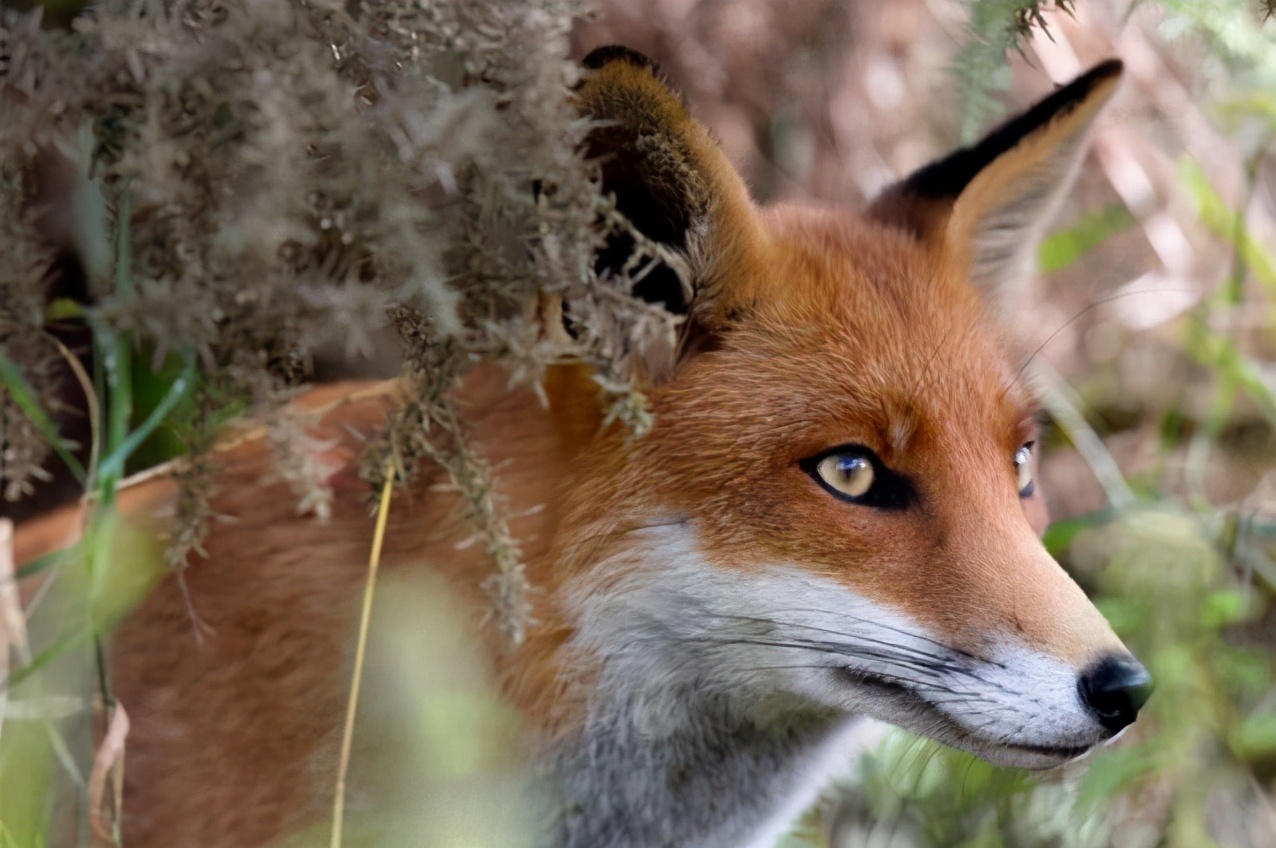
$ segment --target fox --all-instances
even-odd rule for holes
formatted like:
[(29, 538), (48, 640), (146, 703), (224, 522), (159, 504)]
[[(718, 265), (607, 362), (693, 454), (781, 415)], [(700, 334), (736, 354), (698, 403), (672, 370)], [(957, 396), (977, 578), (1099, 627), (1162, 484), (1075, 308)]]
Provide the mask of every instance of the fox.
[[(606, 418), (599, 385), (584, 364), (551, 365), (539, 390), (513, 387), (498, 365), (476, 366), (453, 390), (471, 442), (493, 465), (534, 590), (527, 638), (511, 651), (483, 620), (490, 604), (480, 585), (492, 568), (484, 552), (470, 545), (444, 470), (425, 459), (389, 512), (381, 573), (429, 572), (452, 586), (517, 715), (535, 772), (551, 790), (538, 845), (555, 848), (764, 848), (774, 843), (850, 760), (860, 723), (875, 718), (1005, 767), (1056, 768), (1113, 739), (1134, 722), (1153, 689), (1150, 676), (1040, 540), (1049, 517), (1037, 478), (1040, 406), (1025, 378), (1003, 303), (1027, 273), (1042, 232), (1083, 162), (1092, 125), (1120, 82), (1121, 61), (1104, 61), (982, 137), (894, 183), (861, 210), (793, 204), (758, 207), (722, 149), (652, 62), (625, 47), (603, 47), (586, 56), (576, 96), (604, 188), (636, 229), (686, 264), (657, 266), (634, 291), (683, 318), (677, 362), (643, 387), (655, 422), (641, 438)], [(246, 438), (216, 454), (215, 514), (223, 516), (181, 577), (166, 576), (112, 635), (108, 655), (115, 694), (131, 715), (122, 825), (129, 846), (265, 846), (325, 817), (349, 679), (349, 659), (373, 528), (356, 463), (362, 442), (397, 402), (394, 382), (322, 386), (297, 399), (335, 495), (326, 521), (298, 515), (264, 438)], [(29, 561), (74, 539), (80, 506), (22, 523), (15, 538), (17, 562)], [(159, 474), (121, 491), (119, 510), (163, 528), (178, 492), (174, 478)], [(613, 242), (598, 254), (600, 272), (624, 263), (624, 245)], [(193, 633), (186, 598), (197, 607), (206, 632)]]

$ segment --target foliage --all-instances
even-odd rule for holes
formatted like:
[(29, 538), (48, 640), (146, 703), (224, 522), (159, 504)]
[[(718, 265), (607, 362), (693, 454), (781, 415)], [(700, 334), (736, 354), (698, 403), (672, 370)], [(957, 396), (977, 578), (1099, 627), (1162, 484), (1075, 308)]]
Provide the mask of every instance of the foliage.
[[(198, 384), (161, 410), (197, 453), (208, 448), (225, 404), (267, 412), (307, 375), (316, 354), (367, 352), (396, 314), (416, 395), (388, 438), (402, 458), (425, 451), (441, 459), (470, 498), (501, 567), (491, 583), (504, 631), (517, 641), (525, 614), (520, 566), (481, 462), (465, 450), (444, 390), (478, 359), (499, 359), (521, 380), (536, 380), (547, 363), (570, 357), (591, 363), (616, 401), (614, 415), (641, 427), (645, 413), (631, 378), (639, 359), (660, 359), (673, 344), (673, 319), (629, 296), (629, 278), (598, 280), (591, 257), (609, 227), (623, 226), (578, 151), (585, 130), (568, 98), (578, 71), (565, 57), (574, 3), (339, 3), (320, 0), (233, 2), (119, 0), (94, 5), (69, 32), (40, 27), (40, 15), (5, 11), (0, 26), (0, 96), (8, 116), (0, 130), (0, 155), (9, 185), (26, 187), (5, 194), (0, 340), (25, 377), (4, 395), (5, 491), (11, 500), (30, 490), (51, 445), (47, 413), (58, 407), (61, 352), (47, 339), (46, 295), (69, 275), (84, 275), (79, 301), (54, 300), (60, 315), (76, 314), (94, 330), (96, 362), (110, 381), (134, 371), (129, 360), (145, 350), (154, 368), (174, 355), (194, 368)], [(274, 444), (303, 504), (321, 513), (326, 498), (284, 421), (273, 420)], [(204, 515), (198, 457), (185, 465), (184, 526), (170, 559), (179, 566), (199, 539)], [(136, 423), (127, 392), (105, 411), (113, 433)], [(61, 198), (38, 175), (51, 167), (75, 170), (75, 183)], [(70, 204), (67, 245), (58, 245), (45, 207)], [(551, 333), (558, 321), (537, 308), (546, 296), (563, 305), (576, 334)], [(57, 264), (70, 247), (75, 268)]]
[[(407, 404), (368, 452), (373, 483), (392, 455), (400, 477), (428, 455), (450, 471), (497, 566), (487, 585), (500, 631), (516, 645), (527, 622), (527, 585), (485, 462), (467, 448), (448, 390), (476, 361), (500, 360), (518, 380), (535, 382), (549, 363), (574, 359), (592, 364), (617, 417), (641, 430), (646, 414), (634, 377), (672, 354), (675, 319), (631, 296), (630, 274), (600, 278), (594, 272), (595, 249), (624, 221), (598, 189), (596, 169), (580, 152), (585, 131), (570, 97), (579, 70), (567, 57), (574, 0), (451, 2), (292, 0), (105, 0), (72, 14), (71, 29), (43, 25), (41, 12), (0, 7), (0, 386), (3, 496), (17, 501), (48, 477), (50, 450), (74, 471), (90, 503), (87, 533), (74, 550), (26, 566), (51, 589), (26, 611), (32, 635), (4, 684), (9, 707), (0, 754), (0, 817), (10, 841), (32, 846), (49, 834), (83, 840), (100, 825), (89, 781), (94, 722), (115, 713), (98, 640), (146, 586), (116, 574), (122, 562), (144, 578), (160, 560), (179, 568), (200, 551), (209, 511), (210, 451), (230, 409), (262, 418), (301, 509), (323, 516), (329, 496), (297, 424), (276, 410), (320, 358), (362, 353), (396, 330), (406, 364)], [(114, 507), (117, 485), (145, 443), (161, 431), (180, 438), (178, 526), (162, 556), (119, 525)], [(72, 445), (56, 431), (76, 408), (90, 420), (90, 444)], [(88, 350), (71, 351), (57, 339), (68, 327), (88, 330)], [(651, 248), (639, 242), (631, 266), (637, 274)]]
[(1022, 49), (1022, 42), (1035, 26), (1048, 33), (1048, 23), (1043, 13), (1052, 7), (1068, 12), (1076, 0), (971, 0), (968, 27), (968, 40), (956, 59), (954, 68), (957, 86), (961, 99), (961, 135), (964, 140), (973, 140), (1001, 110), (995, 95), (1004, 91), (1010, 86), (1011, 74), (1006, 61), (1007, 51)]

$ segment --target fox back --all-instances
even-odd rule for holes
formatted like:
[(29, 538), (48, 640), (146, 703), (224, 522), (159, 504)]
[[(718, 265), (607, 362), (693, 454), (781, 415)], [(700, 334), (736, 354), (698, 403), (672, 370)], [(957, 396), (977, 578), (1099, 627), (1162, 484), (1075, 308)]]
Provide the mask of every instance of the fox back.
[[(641, 439), (603, 420), (596, 385), (582, 365), (551, 368), (543, 394), (513, 389), (495, 367), (476, 369), (456, 391), (474, 446), (493, 462), (536, 593), (528, 638), (512, 653), (481, 627), (486, 600), (479, 587), (491, 567), (482, 551), (460, 544), (469, 534), (438, 468), (423, 467), (390, 515), (385, 570), (440, 575), (470, 604), (476, 639), (486, 639), (506, 697), (521, 713), (534, 768), (548, 779), (545, 846), (769, 846), (845, 761), (856, 722), (873, 716), (1004, 765), (1048, 769), (1081, 754), (1130, 725), (1149, 692), (1149, 677), (1039, 540), (1047, 516), (1035, 478), (1038, 407), (1021, 378), (1022, 361), (1000, 324), (1002, 296), (1023, 274), (1042, 226), (1082, 159), (1087, 129), (1118, 83), (1119, 62), (1100, 65), (987, 136), (895, 184), (862, 212), (792, 206), (758, 209), (716, 143), (644, 57), (618, 47), (593, 52), (578, 94), (583, 114), (597, 121), (589, 145), (618, 207), (645, 236), (679, 255), (686, 274), (662, 265), (642, 280), (636, 292), (684, 316), (679, 359), (646, 386), (655, 424)], [(235, 519), (213, 530), (206, 557), (158, 587), (118, 632), (111, 649), (116, 692), (133, 717), (125, 795), (125, 835), (130, 846), (260, 846), (323, 816), (330, 802), (357, 605), (372, 529), (355, 464), (359, 431), (372, 431), (395, 400), (392, 387), (339, 388), (307, 400), (337, 500), (325, 524), (297, 516), (285, 484), (271, 475), (268, 448), (253, 441), (221, 453), (216, 512)], [(128, 491), (122, 505), (138, 514), (161, 513), (175, 486), (162, 478)], [(41, 553), (65, 515), (20, 528), (19, 559)], [(628, 246), (618, 239), (599, 254), (600, 271), (619, 270)], [(186, 608), (187, 595), (209, 628), (199, 647)]]

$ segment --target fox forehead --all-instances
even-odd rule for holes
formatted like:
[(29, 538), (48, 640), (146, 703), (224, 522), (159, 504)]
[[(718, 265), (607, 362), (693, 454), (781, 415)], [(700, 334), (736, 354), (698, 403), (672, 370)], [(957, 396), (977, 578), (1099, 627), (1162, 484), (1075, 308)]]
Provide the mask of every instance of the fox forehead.
[(706, 437), (773, 449), (773, 460), (785, 464), (840, 444), (857, 443), (875, 450), (888, 464), (909, 461), (909, 454), (927, 446), (971, 444), (1012, 450), (1028, 438), (1036, 404), (1020, 378), (1009, 346), (971, 285), (938, 250), (901, 231), (842, 211), (779, 207), (762, 214), (770, 238), (759, 267), (723, 269), (724, 275), (758, 276), (756, 301), (724, 333), (718, 350), (693, 362), (657, 402), (673, 428), (702, 432)]

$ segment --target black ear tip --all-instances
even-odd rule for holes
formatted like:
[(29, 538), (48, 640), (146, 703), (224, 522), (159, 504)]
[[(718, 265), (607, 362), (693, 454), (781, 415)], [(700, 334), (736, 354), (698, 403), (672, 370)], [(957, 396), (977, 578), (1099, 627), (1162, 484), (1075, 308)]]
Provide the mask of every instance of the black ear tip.
[(1074, 87), (1079, 90), (1088, 91), (1105, 81), (1118, 79), (1123, 72), (1124, 65), (1122, 61), (1114, 58), (1105, 61), (1095, 66), (1080, 76), (1067, 87)]
[(616, 61), (623, 61), (641, 68), (646, 68), (656, 72), (656, 68), (653, 62), (644, 55), (627, 47), (620, 45), (608, 45), (593, 49), (581, 62), (584, 67), (591, 70), (596, 70)]
[(1090, 73), (1096, 75), (1096, 77), (1105, 78), (1119, 75), (1123, 72), (1124, 64), (1122, 60), (1115, 58), (1106, 60), (1093, 68)]
[(1070, 82), (1060, 85), (1053, 94), (1041, 101), (1037, 106), (1025, 113), (1024, 117), (1035, 116), (1039, 120), (1046, 117), (1067, 114), (1084, 102), (1098, 89), (1106, 84), (1115, 84), (1123, 72), (1123, 62), (1118, 59), (1109, 59), (1093, 67)]

